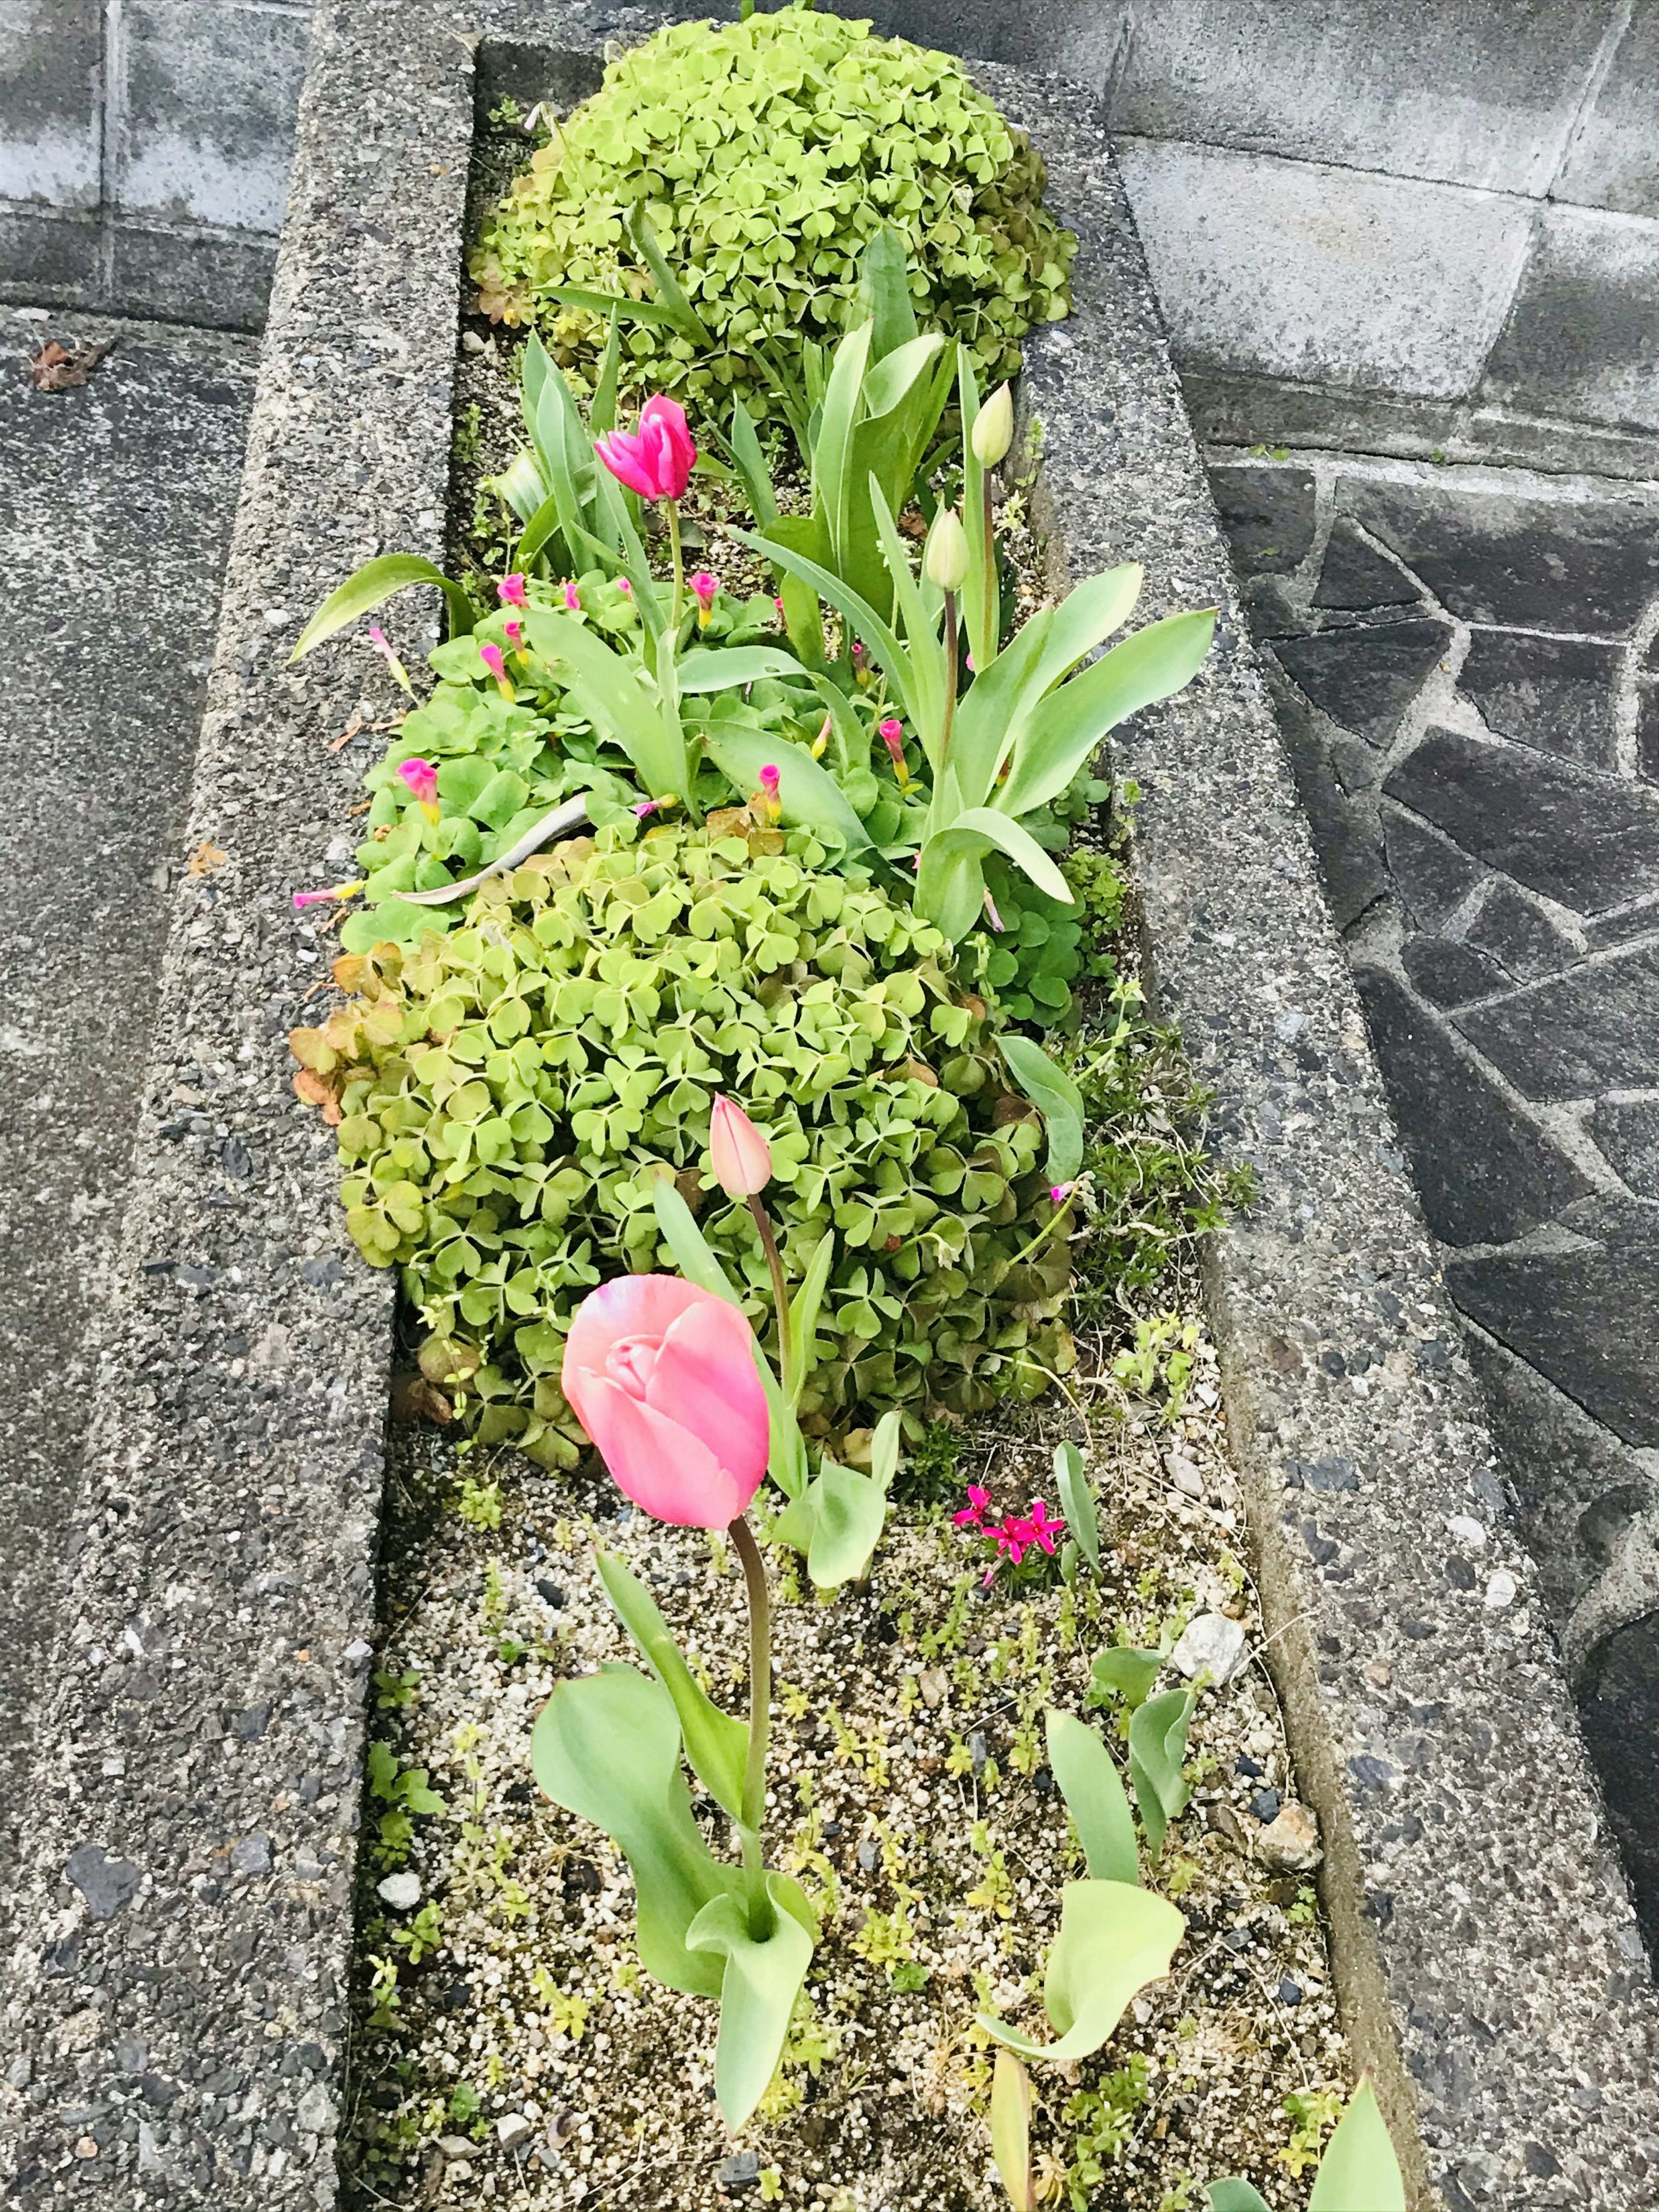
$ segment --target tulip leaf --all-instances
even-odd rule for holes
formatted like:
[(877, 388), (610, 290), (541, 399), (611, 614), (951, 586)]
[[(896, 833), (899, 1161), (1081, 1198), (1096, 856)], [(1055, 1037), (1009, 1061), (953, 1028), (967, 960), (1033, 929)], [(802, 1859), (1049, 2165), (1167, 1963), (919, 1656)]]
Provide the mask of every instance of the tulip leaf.
[(1188, 1728), (1196, 1698), (1190, 1689), (1176, 1688), (1141, 1705), (1132, 1717), (1129, 1736), (1130, 1771), (1151, 1856), (1155, 1860), (1161, 1851), (1169, 1823), (1178, 1816), (1188, 1802), (1191, 1791), (1182, 1770), (1186, 1750)]
[(681, 694), (708, 693), (745, 685), (769, 678), (799, 678), (803, 673), (799, 662), (792, 655), (757, 645), (720, 648), (705, 648), (687, 655), (678, 666), (678, 687)]
[(834, 1258), (836, 1239), (833, 1231), (823, 1235), (809, 1265), (804, 1280), (790, 1303), (791, 1370), (784, 1378), (785, 1391), (792, 1406), (798, 1403), (800, 1393), (816, 1364), (815, 1350), (817, 1324)]
[(1042, 1112), (1048, 1136), (1046, 1171), (1054, 1185), (1073, 1181), (1080, 1171), (1084, 1158), (1083, 1103), (1081, 1094), (1073, 1078), (1036, 1042), (1012, 1031), (1002, 1033), (997, 1040), (1005, 1061), (1019, 1090)]
[(1056, 1445), (1054, 1455), (1054, 1468), (1062, 1516), (1092, 1571), (1098, 1574), (1100, 1568), (1097, 1516), (1093, 1495), (1086, 1477), (1082, 1457), (1075, 1443), (1066, 1441)]
[(1243, 2179), (1234, 2178), (1210, 2184), (1207, 2192), (1209, 2212), (1271, 2212), (1271, 2209), (1253, 2185)]
[(741, 1887), (741, 1874), (714, 1859), (696, 1826), (680, 1760), (682, 1733), (673, 1699), (659, 1681), (627, 1667), (605, 1667), (599, 1674), (560, 1683), (536, 1721), (532, 1741), (532, 1769), (541, 1788), (554, 1802), (608, 1833), (627, 1857), (637, 1889), (639, 1956), (648, 1972), (671, 1988), (709, 1997), (720, 1994), (722, 1971), (712, 1955), (688, 1946), (688, 1933), (706, 1905)]
[(681, 329), (682, 319), (673, 308), (659, 301), (639, 300), (575, 286), (562, 285), (547, 288), (539, 296), (597, 314), (617, 314), (624, 319)]
[[(958, 410), (963, 433), (962, 451), (963, 479), (961, 514), (969, 548), (969, 567), (961, 597), (962, 612), (976, 675), (970, 700), (996, 662), (1001, 623), (994, 536), (990, 527), (985, 489), (986, 471), (976, 457), (969, 434), (976, 422), (981, 403), (971, 347), (959, 348), (957, 368)], [(1024, 625), (1028, 632), (1039, 617)]]
[(659, 799), (672, 793), (684, 799), (690, 796), (686, 745), (677, 727), (672, 728), (663, 702), (641, 684), (635, 673), (638, 663), (615, 652), (574, 616), (558, 610), (532, 609), (526, 624), (532, 648), (547, 662), (561, 664), (569, 671), (569, 690), (581, 708), (613, 738), (632, 762), (647, 797)]
[(724, 1962), (715, 2069), (715, 2094), (727, 2128), (735, 2133), (750, 2119), (775, 2071), (793, 2008), (813, 1954), (816, 1936), (801, 1923), (777, 1875), (768, 1875), (767, 1887), (776, 1909), (773, 1931), (763, 1942), (752, 1938), (745, 1899), (735, 1892), (716, 1897), (701, 1910), (686, 1933), (690, 1950)]
[[(687, 1280), (741, 1310), (743, 1301), (702, 1235), (672, 1179), (665, 1175), (656, 1180), (652, 1194), (659, 1225), (678, 1267)], [(804, 1443), (792, 1408), (757, 1338), (754, 1356), (767, 1397), (771, 1447), (768, 1473), (789, 1498), (799, 1500), (807, 1485), (807, 1468)]]
[(1062, 792), (1112, 728), (1146, 705), (1181, 690), (1198, 671), (1208, 651), (1216, 623), (1214, 609), (1174, 615), (1134, 633), (1042, 702), (1029, 731), (1023, 732), (1012, 752), (1009, 775), (995, 796), (998, 807), (1011, 816), (1022, 816), (1049, 803)]
[(1091, 1667), (1092, 1687), (1103, 1702), (1107, 1696), (1120, 1696), (1132, 1712), (1146, 1702), (1162, 1665), (1162, 1655), (1157, 1651), (1133, 1647), (1112, 1646), (1097, 1654)]
[(1139, 1848), (1127, 1797), (1115, 1760), (1095, 1729), (1074, 1716), (1053, 1709), (1045, 1717), (1050, 1770), (1063, 1796), (1084, 1849), (1091, 1880), (1136, 1886), (1139, 1880)]
[(318, 645), (404, 588), (421, 584), (434, 585), (445, 593), (452, 638), (471, 633), (479, 615), (465, 589), (428, 561), (413, 555), (395, 554), (380, 556), (365, 563), (329, 596), (304, 627), (289, 658), (295, 662)]
[(1062, 1891), (1060, 1929), (1050, 1954), (1044, 1989), (1045, 2012), (1059, 2039), (1043, 2045), (994, 2016), (981, 2014), (977, 2022), (989, 2035), (1024, 2058), (1064, 2064), (1088, 2057), (1109, 2039), (1131, 2000), (1141, 1989), (1164, 1977), (1185, 1930), (1184, 1917), (1170, 1901), (1136, 1885), (1092, 1880), (1066, 1884)]
[(873, 362), (878, 362), (918, 334), (909, 287), (909, 262), (908, 248), (900, 233), (884, 224), (872, 236), (865, 249), (860, 263), (859, 309), (868, 315), (872, 326), (869, 353)]
[(1309, 2212), (1405, 2212), (1406, 2194), (1396, 2154), (1378, 2106), (1370, 2075), (1364, 2075), (1352, 2097), (1324, 2153), (1309, 2203)]
[(739, 399), (733, 401), (731, 428), (726, 442), (757, 523), (764, 529), (778, 520), (778, 511), (770, 475), (752, 418)]
[(905, 711), (914, 721), (918, 720), (910, 658), (890, 628), (869, 602), (825, 567), (768, 533), (764, 535), (733, 531), (728, 534), (782, 570), (809, 585), (842, 617), (899, 690)]
[[(927, 838), (922, 851), (922, 872), (927, 872), (933, 856), (980, 855), (990, 849), (998, 849), (1016, 863), (1040, 890), (1069, 911), (1077, 902), (1071, 888), (1051, 858), (1021, 824), (1003, 813), (989, 808), (969, 807), (951, 817), (947, 825)], [(919, 880), (917, 905), (923, 904)]]
[(902, 1416), (897, 1409), (892, 1409), (882, 1416), (872, 1434), (871, 1447), (871, 1478), (884, 1493), (889, 1491), (897, 1470), (900, 1451)]
[[(758, 788), (761, 768), (775, 765), (779, 773), (778, 798), (784, 822), (839, 839), (848, 853), (868, 847), (869, 834), (836, 779), (805, 749), (732, 711), (710, 717), (704, 732), (707, 752), (740, 792), (751, 793)], [(796, 663), (790, 664), (792, 672), (800, 673)]]
[(990, 2106), (990, 2128), (994, 2160), (1013, 2212), (1035, 2212), (1031, 2179), (1030, 2142), (1030, 2084), (1027, 2071), (1008, 2049), (999, 2049), (995, 2056)]
[(707, 354), (715, 351), (715, 342), (694, 309), (661, 252), (647, 215), (637, 201), (629, 210), (625, 221), (631, 240), (649, 270), (664, 307), (674, 315), (681, 332)]
[(599, 1573), (611, 1603), (655, 1675), (674, 1700), (688, 1759), (702, 1784), (734, 1820), (741, 1818), (744, 1771), (749, 1738), (748, 1725), (715, 1706), (698, 1685), (647, 1589), (619, 1559), (600, 1550), (596, 1556)]
[(884, 1486), (872, 1477), (867, 1477), (825, 1458), (802, 1495), (797, 1498), (773, 1526), (773, 1539), (804, 1553), (814, 1587), (830, 1591), (862, 1575), (881, 1536), (888, 1508)]

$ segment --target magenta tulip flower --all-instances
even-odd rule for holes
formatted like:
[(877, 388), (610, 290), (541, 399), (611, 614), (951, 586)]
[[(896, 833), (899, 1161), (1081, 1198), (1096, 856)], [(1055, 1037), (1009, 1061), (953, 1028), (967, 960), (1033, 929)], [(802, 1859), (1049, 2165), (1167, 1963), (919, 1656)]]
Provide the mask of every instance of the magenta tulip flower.
[(605, 467), (617, 480), (645, 499), (679, 500), (684, 493), (696, 454), (683, 409), (667, 397), (656, 394), (645, 403), (637, 434), (611, 431), (595, 441), (595, 449)]
[(713, 1101), (709, 1149), (711, 1170), (721, 1188), (732, 1198), (748, 1198), (763, 1190), (774, 1174), (771, 1155), (767, 1139), (741, 1109), (723, 1096), (717, 1095)]
[(652, 1516), (675, 1525), (724, 1529), (748, 1508), (765, 1474), (769, 1449), (769, 1417), (749, 1322), (735, 1306), (676, 1277), (643, 1274), (621, 1277), (593, 1291), (578, 1309), (567, 1339), (561, 1376), (562, 1389), (623, 1493)]

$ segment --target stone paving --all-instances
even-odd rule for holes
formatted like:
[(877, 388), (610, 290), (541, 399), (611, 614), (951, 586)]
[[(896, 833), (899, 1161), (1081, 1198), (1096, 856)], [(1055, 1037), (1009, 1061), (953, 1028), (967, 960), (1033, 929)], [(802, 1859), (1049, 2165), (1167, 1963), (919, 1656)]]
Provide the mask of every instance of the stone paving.
[(253, 341), (129, 325), (85, 387), (51, 394), (32, 389), (26, 361), (48, 335), (70, 344), (120, 326), (58, 315), (48, 325), (0, 309), (0, 567), (7, 616), (0, 705), (7, 804), (0, 820), (0, 942), (7, 991), (0, 1019), (0, 1355), (9, 1382), (0, 1489), (0, 1865), (8, 1863), (35, 1668), (52, 1623), (54, 1589), (78, 1475), (92, 1367), (88, 1340), (125, 1199), (171, 884), (185, 865), (182, 826), (252, 394)]
[(1462, 1314), (1636, 1887), (1650, 1945), (1659, 1937), (1659, 520), (1652, 485), (1299, 453), (1213, 453), (1212, 477), (1326, 878), (1448, 1288)]

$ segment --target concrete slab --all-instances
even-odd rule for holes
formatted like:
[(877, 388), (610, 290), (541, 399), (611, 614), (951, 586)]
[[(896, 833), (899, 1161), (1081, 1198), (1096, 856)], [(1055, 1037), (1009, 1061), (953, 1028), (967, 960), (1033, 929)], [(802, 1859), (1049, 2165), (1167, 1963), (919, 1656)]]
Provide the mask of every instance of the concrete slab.
[(1634, 0), (1592, 101), (1577, 129), (1560, 171), (1550, 187), (1551, 198), (1649, 216), (1659, 216), (1659, 143), (1654, 131), (1654, 86), (1659, 76), (1659, 0)]
[(0, 98), (3, 103), (3, 122), (0, 124), (0, 199), (33, 201), (67, 209), (96, 207), (100, 193), (100, 75), (103, 46), (103, 9), (99, 0), (0, 0)]
[[(184, 871), (184, 812), (252, 401), (254, 349), (249, 341), (56, 319), (47, 325), (0, 310), (0, 580), (9, 615), (0, 720), (9, 804), (0, 819), (0, 948), (6, 994), (0, 1043), (0, 1360), (10, 1379), (0, 1479), (0, 1864), (10, 1864), (36, 1667), (51, 1634), (93, 1382), (90, 1330), (131, 1182), (131, 1150), (166, 926), (168, 883)], [(115, 330), (118, 342), (85, 387), (55, 395), (33, 392), (23, 365), (47, 332), (69, 339)]]
[(1520, 21), (1511, 0), (1458, 0), (1460, 3), (1412, 11), (1381, 0), (1180, 0), (1178, 4), (1137, 8), (1110, 91), (1108, 125), (1115, 132), (1266, 151), (1303, 160), (1534, 196), (1547, 191), (1595, 67), (1602, 35), (1618, 11), (1612, 0), (1534, 0)]
[(1449, 187), (1194, 144), (1126, 137), (1117, 142), (1118, 157), (1176, 359), (1183, 368), (1212, 368), (1443, 400), (1472, 392), (1507, 311), (1524, 261), (1533, 220), (1524, 202)]
[(1573, 417), (1649, 433), (1659, 428), (1659, 221), (1557, 206), (1546, 211), (1510, 313), (1492, 350), (1480, 393), (1483, 401), (1537, 414)]

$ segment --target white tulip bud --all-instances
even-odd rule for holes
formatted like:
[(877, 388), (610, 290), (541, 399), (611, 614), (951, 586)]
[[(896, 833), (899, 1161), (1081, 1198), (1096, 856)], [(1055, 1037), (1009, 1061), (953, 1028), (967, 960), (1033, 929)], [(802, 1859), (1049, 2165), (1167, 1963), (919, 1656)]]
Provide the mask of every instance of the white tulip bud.
[(975, 459), (986, 470), (996, 466), (1005, 457), (1012, 442), (1013, 429), (1013, 411), (1010, 385), (1006, 382), (981, 406), (971, 429), (970, 444)]
[(956, 509), (948, 509), (939, 514), (928, 542), (923, 567), (929, 580), (945, 592), (955, 592), (961, 589), (968, 573), (969, 553), (966, 534)]

